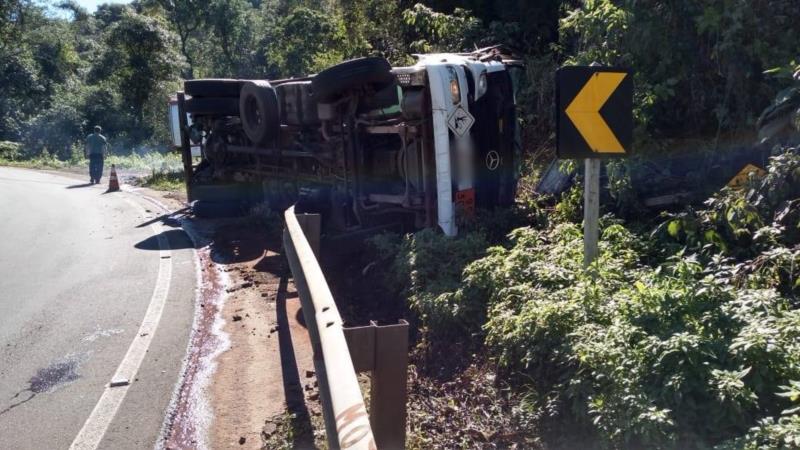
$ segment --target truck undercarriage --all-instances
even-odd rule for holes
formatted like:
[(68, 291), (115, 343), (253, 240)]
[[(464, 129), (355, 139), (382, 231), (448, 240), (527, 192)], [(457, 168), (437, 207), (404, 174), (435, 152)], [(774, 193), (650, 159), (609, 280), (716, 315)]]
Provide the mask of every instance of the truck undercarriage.
[[(255, 186), (272, 209), (279, 210), (296, 203), (298, 211), (322, 213), (324, 229), (332, 234), (391, 224), (407, 229), (440, 226), (446, 234), (455, 234), (455, 214), (472, 214), (477, 207), (489, 209), (513, 203), (515, 187), (515, 155), (518, 143), (512, 79), (506, 67), (510, 59), (498, 49), (488, 49), (467, 55), (425, 55), (416, 66), (393, 68), (382, 58), (369, 58), (347, 61), (308, 78), (281, 80), (188, 80), (184, 92), (178, 96), (178, 116), (184, 120), (187, 114), (192, 118), (181, 126), (180, 142), (187, 168), (187, 185), (191, 198), (195, 187), (223, 183), (239, 183)], [(191, 168), (190, 146), (201, 146), (202, 162)]]

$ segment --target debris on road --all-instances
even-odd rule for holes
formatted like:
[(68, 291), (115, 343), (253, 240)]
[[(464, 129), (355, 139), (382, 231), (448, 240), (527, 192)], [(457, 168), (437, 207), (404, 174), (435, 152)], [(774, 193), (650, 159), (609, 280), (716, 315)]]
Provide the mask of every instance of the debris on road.
[(130, 381), (127, 379), (115, 379), (110, 382), (109, 387), (119, 387), (126, 386), (130, 384)]

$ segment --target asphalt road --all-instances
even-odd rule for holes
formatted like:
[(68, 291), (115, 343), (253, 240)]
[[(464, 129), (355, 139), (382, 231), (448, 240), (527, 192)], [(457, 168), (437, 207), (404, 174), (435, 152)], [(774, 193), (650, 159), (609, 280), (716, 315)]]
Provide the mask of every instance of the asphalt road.
[[(90, 186), (78, 180), (34, 171), (0, 167), (0, 449), (63, 449), (74, 448), (139, 449), (152, 448), (157, 441), (184, 358), (192, 323), (195, 289), (194, 258), (189, 241), (181, 231), (152, 220), (162, 213), (152, 204), (129, 192), (104, 193), (106, 185)], [(130, 374), (130, 386), (108, 387), (113, 377)]]

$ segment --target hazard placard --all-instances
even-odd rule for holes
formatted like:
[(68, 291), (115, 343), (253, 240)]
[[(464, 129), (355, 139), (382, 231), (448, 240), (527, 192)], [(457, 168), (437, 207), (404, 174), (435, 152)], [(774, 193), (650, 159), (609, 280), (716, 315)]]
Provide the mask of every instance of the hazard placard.
[(459, 137), (462, 137), (466, 135), (475, 121), (474, 117), (460, 105), (451, 113), (448, 119), (448, 125), (455, 135)]

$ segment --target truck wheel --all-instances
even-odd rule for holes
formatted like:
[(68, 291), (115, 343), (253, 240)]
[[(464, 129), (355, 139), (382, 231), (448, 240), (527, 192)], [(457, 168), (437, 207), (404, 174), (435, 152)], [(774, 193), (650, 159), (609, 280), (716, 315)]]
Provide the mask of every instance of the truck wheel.
[(187, 113), (198, 116), (206, 115), (219, 116), (239, 116), (239, 103), (237, 99), (233, 98), (222, 98), (210, 97), (206, 98), (202, 97), (197, 98), (193, 97), (185, 100), (185, 109)]
[(254, 80), (245, 82), (242, 88), (239, 103), (239, 110), (241, 114), (243, 129), (250, 140), (259, 145), (267, 145), (273, 142), (278, 136), (280, 125), (278, 102), (276, 93), (267, 80)]
[(194, 80), (186, 80), (184, 83), (184, 92), (188, 95), (195, 97), (225, 97), (238, 98), (244, 81), (232, 79), (198, 79)]
[(391, 66), (385, 58), (375, 57), (369, 57), (347, 61), (322, 71), (312, 79), (312, 89), (318, 102), (327, 103), (334, 101), (347, 91), (366, 85), (374, 85), (377, 91), (396, 81), (391, 71)]

